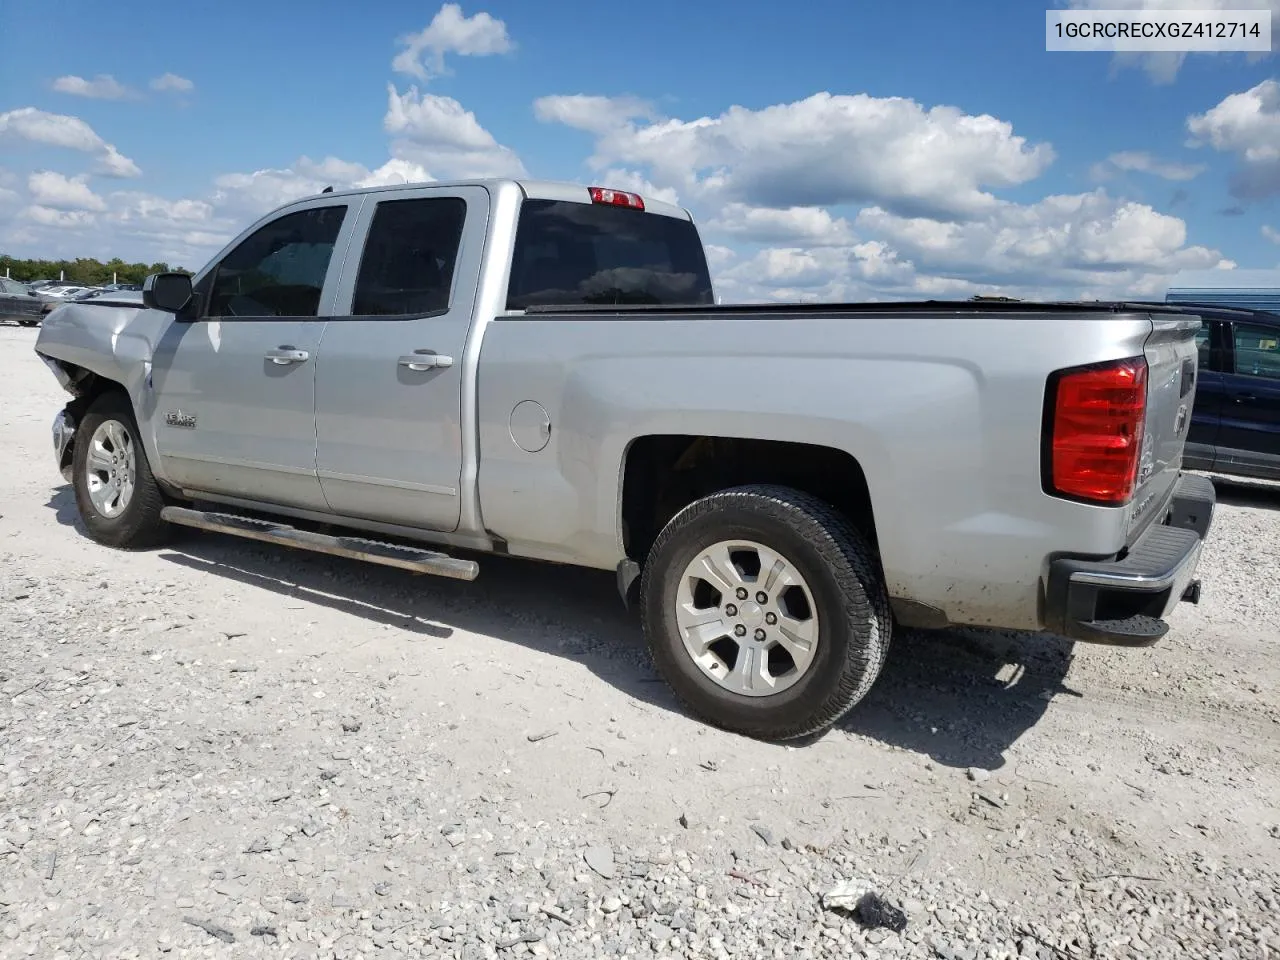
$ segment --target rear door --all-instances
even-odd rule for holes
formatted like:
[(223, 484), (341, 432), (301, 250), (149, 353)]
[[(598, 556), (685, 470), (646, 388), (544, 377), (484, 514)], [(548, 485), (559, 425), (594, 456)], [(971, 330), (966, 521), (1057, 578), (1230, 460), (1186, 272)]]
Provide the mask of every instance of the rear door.
[(1225, 340), (1228, 332), (1223, 321), (1204, 320), (1196, 336), (1198, 355), (1198, 369), (1195, 400), (1183, 458), (1184, 465), (1189, 469), (1212, 470), (1221, 422), (1221, 413), (1223, 394), (1223, 359), (1226, 355)]
[(1224, 375), (1224, 394), (1218, 444), (1217, 468), (1225, 471), (1280, 478), (1280, 322), (1252, 321), (1231, 323), (1231, 336), (1228, 344), (1231, 361), (1230, 372)]
[(316, 385), (317, 468), (327, 503), (340, 515), (450, 532), (459, 526), (462, 459), (462, 384), (466, 366), (464, 355), (479, 280), (489, 207), (489, 193), (480, 186), (398, 190), (381, 199), (374, 193), (364, 206), (338, 288), (337, 307), (321, 342)]
[(184, 488), (203, 493), (323, 511), (327, 508), (316, 472), (315, 401), (315, 363), (327, 306), (331, 304), (338, 271), (334, 249), (344, 249), (354, 220), (352, 201), (326, 197), (292, 208), (249, 233), (197, 281), (198, 313), (190, 321), (172, 321), (158, 342), (153, 355), (154, 426), (156, 443), (167, 477)]

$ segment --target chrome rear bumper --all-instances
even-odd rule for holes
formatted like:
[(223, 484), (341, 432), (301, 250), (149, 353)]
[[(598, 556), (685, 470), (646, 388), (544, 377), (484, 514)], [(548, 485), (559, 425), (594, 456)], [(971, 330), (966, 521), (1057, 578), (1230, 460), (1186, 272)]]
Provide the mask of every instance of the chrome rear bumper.
[(1078, 641), (1127, 646), (1146, 646), (1159, 640), (1169, 629), (1166, 619), (1181, 601), (1199, 602), (1200, 583), (1195, 576), (1205, 539), (1211, 525), (1217, 495), (1210, 480), (1184, 473), (1179, 479), (1164, 522), (1150, 527), (1121, 559), (1097, 560), (1062, 558), (1052, 562), (1046, 592), (1046, 627), (1052, 631)]

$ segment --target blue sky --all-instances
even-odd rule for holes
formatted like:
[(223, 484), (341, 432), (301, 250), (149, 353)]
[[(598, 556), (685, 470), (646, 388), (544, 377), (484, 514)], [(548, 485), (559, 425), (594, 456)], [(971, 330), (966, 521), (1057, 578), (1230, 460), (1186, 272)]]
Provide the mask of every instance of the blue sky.
[[(8, 9), (0, 47), (0, 250), (17, 256), (123, 256), (198, 266), (258, 214), (321, 186), (510, 173), (636, 188), (689, 205), (709, 242), (718, 285), (729, 299), (960, 296), (983, 291), (1079, 297), (1160, 293), (1173, 270), (1228, 265), (1269, 268), (1280, 262), (1280, 93), (1274, 57), (1196, 53), (1177, 61), (1044, 51), (1044, 7), (1022, 2), (811, 2), (789, 6), (655, 1), (630, 9), (578, 1), (417, 6), (408, 3), (279, 5), (233, 1), (190, 11), (134, 1), (111, 5), (48, 0)], [(1070, 0), (1072, 6), (1187, 6), (1179, 0)], [(1264, 0), (1199, 0), (1194, 7), (1266, 7)]]

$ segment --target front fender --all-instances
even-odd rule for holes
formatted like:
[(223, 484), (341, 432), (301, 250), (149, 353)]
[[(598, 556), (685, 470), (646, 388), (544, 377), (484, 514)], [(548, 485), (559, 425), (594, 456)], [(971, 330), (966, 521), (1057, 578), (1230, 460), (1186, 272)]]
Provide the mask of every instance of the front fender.
[[(155, 402), (151, 387), (151, 367), (155, 344), (173, 319), (171, 315), (143, 308), (75, 302), (59, 305), (44, 320), (34, 350), (51, 369), (63, 387), (78, 398), (95, 393), (94, 381), (107, 381), (123, 388), (130, 398), (138, 423), (139, 433), (152, 471), (161, 482), (165, 482), (155, 440), (154, 419)], [(69, 407), (77, 423), (82, 412), (74, 402)]]

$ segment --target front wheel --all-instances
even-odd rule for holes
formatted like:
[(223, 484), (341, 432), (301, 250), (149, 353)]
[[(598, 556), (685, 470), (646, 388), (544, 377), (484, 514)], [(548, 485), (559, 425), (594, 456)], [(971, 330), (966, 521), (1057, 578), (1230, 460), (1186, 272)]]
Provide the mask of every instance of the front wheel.
[(168, 535), (170, 525), (159, 516), (166, 501), (152, 474), (129, 401), (123, 394), (114, 391), (102, 395), (91, 404), (76, 431), (72, 480), (78, 510), (91, 538), (101, 544), (124, 549), (144, 549), (160, 545)]
[(887, 595), (872, 548), (843, 515), (819, 499), (795, 489), (771, 485), (748, 485), (713, 494), (684, 507), (664, 528), (645, 563), (641, 601), (646, 637), (657, 668), (681, 701), (698, 716), (722, 728), (762, 739), (785, 740), (813, 734), (830, 726), (864, 697), (881, 671), (890, 643), (891, 617)]

